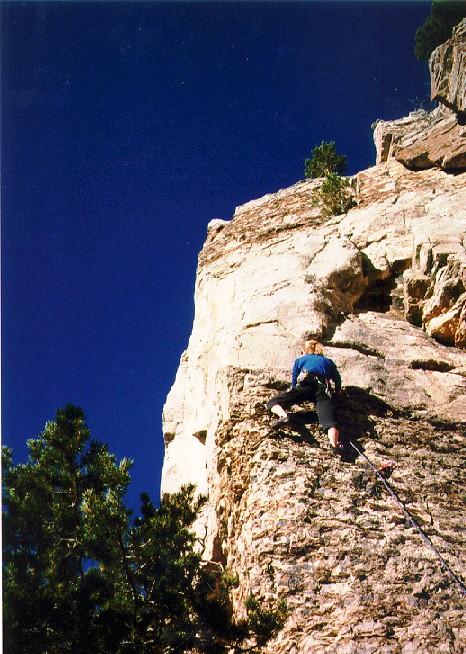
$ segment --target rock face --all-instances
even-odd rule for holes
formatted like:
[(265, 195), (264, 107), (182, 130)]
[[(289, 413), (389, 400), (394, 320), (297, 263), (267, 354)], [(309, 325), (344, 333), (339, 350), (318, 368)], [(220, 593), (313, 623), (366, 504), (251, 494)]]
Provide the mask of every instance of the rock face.
[[(205, 555), (240, 578), (232, 600), (236, 616), (244, 615), (244, 602), (251, 592), (272, 605), (284, 597), (290, 618), (278, 637), (260, 650), (265, 654), (466, 653), (466, 557), (465, 507), (466, 457), (466, 173), (451, 175), (437, 167), (413, 171), (393, 158), (355, 176), (356, 208), (327, 221), (312, 200), (320, 180), (307, 180), (237, 208), (232, 221), (213, 220), (209, 225), (207, 239), (198, 259), (193, 330), (164, 409), (163, 427), (166, 446), (161, 493), (171, 493), (190, 481), (208, 496), (208, 505), (197, 526), (205, 540)], [(272, 395), (289, 387), (292, 363), (301, 352), (302, 341), (309, 336), (320, 338), (341, 372), (344, 387), (339, 402), (340, 422), (349, 453), (342, 461), (331, 453), (326, 437), (316, 423), (312, 405), (297, 407), (294, 427), (273, 433), (265, 405)], [(377, 468), (392, 460), (397, 464), (388, 482), (396, 495), (391, 495), (370, 464)]]
[[(466, 230), (466, 175), (449, 176), (437, 168), (413, 173), (394, 160), (357, 175), (358, 207), (325, 223), (311, 199), (318, 181), (308, 180), (238, 208), (232, 222), (212, 221), (199, 261), (194, 329), (164, 410), (166, 449), (162, 488), (165, 494), (192, 480), (209, 498), (209, 507), (198, 528), (207, 530), (207, 554), (240, 577), (233, 601), (239, 616), (250, 591), (270, 601), (285, 597), (291, 613), (283, 632), (263, 652), (347, 652), (466, 652), (466, 629), (463, 621), (464, 599), (434, 554), (407, 521), (361, 455), (343, 463), (332, 457), (325, 437), (313, 422), (312, 406), (298, 409), (300, 424), (288, 432), (271, 433), (265, 403), (274, 393), (290, 385), (290, 368), (306, 335), (324, 339), (327, 353), (338, 365), (344, 385), (340, 409), (343, 431), (377, 467), (392, 458), (397, 464), (390, 483), (457, 574), (466, 576), (464, 517), (466, 390), (466, 352), (452, 344), (464, 338), (464, 316), (453, 317), (464, 290), (464, 237)], [(425, 318), (429, 333), (405, 320), (403, 305), (414, 323), (421, 324)]]
[(450, 171), (466, 170), (466, 74), (466, 18), (453, 31), (452, 39), (440, 46), (432, 53), (429, 63), (431, 75), (431, 99), (439, 102), (440, 106), (430, 113), (420, 110), (411, 113), (409, 117), (394, 121), (377, 121), (374, 132), (377, 154), (376, 162), (381, 163), (393, 158), (410, 168), (415, 170), (437, 167)]
[(464, 73), (466, 66), (466, 18), (453, 30), (451, 39), (439, 47), (433, 52), (429, 63), (431, 74), (431, 97), (448, 107), (458, 114), (466, 115), (466, 81)]
[(400, 120), (387, 122), (379, 121), (374, 129), (374, 136), (376, 143), (378, 163), (394, 158), (409, 168), (416, 170), (438, 167), (449, 172), (466, 169), (466, 126), (460, 124), (458, 115), (446, 107), (441, 106), (429, 113), (422, 110), (414, 111), (406, 118)]

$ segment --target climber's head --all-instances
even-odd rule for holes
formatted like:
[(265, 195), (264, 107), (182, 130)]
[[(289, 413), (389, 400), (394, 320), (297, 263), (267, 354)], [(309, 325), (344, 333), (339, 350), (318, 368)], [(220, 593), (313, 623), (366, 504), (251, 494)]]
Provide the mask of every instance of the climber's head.
[(318, 341), (312, 340), (306, 340), (304, 344), (303, 353), (306, 354), (312, 354), (323, 355), (323, 347)]

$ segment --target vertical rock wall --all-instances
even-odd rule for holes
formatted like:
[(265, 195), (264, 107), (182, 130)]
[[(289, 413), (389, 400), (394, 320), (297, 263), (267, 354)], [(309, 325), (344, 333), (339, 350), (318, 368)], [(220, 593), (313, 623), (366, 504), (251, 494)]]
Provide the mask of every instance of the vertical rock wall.
[[(466, 172), (464, 118), (464, 49), (465, 21), (449, 41), (431, 56), (432, 94), (446, 107), (376, 126), (377, 165), (352, 179), (357, 205), (346, 214), (325, 221), (314, 199), (319, 180), (307, 180), (238, 208), (232, 221), (212, 220), (198, 264), (193, 331), (164, 410), (163, 425), (166, 446), (161, 493), (170, 493), (189, 481), (208, 496), (208, 507), (196, 526), (206, 545), (205, 555), (240, 578), (232, 599), (236, 616), (244, 615), (244, 603), (251, 592), (271, 605), (286, 598), (290, 616), (282, 632), (261, 651), (276, 654), (463, 654), (466, 650), (465, 604), (466, 560), (465, 506), (466, 502)], [(339, 404), (340, 423), (349, 454), (342, 460), (332, 455), (326, 437), (317, 426), (312, 405), (297, 408), (293, 427), (274, 433), (264, 405), (273, 394), (290, 386), (290, 368), (306, 337), (320, 338), (342, 374), (343, 388)], [(388, 482), (395, 493), (393, 497), (374, 470), (391, 461), (396, 464)]]
[(452, 38), (440, 46), (432, 53), (429, 63), (431, 74), (431, 98), (452, 109), (457, 114), (466, 116), (466, 79), (464, 73), (466, 66), (466, 19), (464, 19), (452, 30)]
[(422, 169), (437, 167), (451, 171), (466, 170), (466, 74), (466, 18), (460, 23), (453, 31), (452, 38), (440, 46), (432, 53), (429, 63), (431, 78), (431, 99), (439, 102), (439, 106), (431, 112), (420, 109), (411, 113), (408, 117), (393, 121), (377, 121), (374, 132), (377, 154), (376, 163), (382, 163), (392, 158), (413, 169)]
[[(457, 574), (466, 578), (464, 517), (465, 491), (466, 354), (462, 349), (439, 343), (422, 329), (423, 306), (416, 310), (420, 327), (406, 322), (403, 306), (414, 302), (412, 271), (424, 277), (421, 303), (433, 298), (454, 267), (459, 292), (464, 270), (466, 219), (466, 175), (451, 176), (434, 169), (411, 173), (394, 160), (359, 174), (356, 182), (358, 207), (325, 223), (312, 199), (317, 182), (308, 180), (240, 207), (231, 222), (213, 221), (198, 263), (194, 328), (164, 410), (165, 458), (161, 492), (171, 492), (190, 480), (209, 496), (209, 505), (197, 528), (208, 537), (206, 554), (239, 576), (240, 584), (232, 599), (238, 616), (250, 591), (270, 602), (285, 597), (291, 613), (282, 633), (263, 651), (278, 653), (465, 652), (464, 597), (361, 456), (343, 462), (333, 457), (310, 407), (299, 407), (296, 429), (273, 433), (264, 403), (274, 394), (290, 385), (290, 369), (306, 335), (321, 338), (341, 371), (344, 385), (340, 409), (343, 432), (378, 466), (390, 459), (398, 464), (389, 482)], [(449, 311), (448, 302), (438, 303), (439, 316)]]

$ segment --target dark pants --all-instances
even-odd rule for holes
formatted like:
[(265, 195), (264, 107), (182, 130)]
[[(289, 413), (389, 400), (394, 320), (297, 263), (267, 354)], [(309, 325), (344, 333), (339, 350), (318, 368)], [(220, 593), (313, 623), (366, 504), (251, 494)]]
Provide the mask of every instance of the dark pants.
[(314, 383), (304, 386), (294, 387), (273, 397), (266, 405), (268, 410), (271, 410), (273, 406), (279, 405), (286, 410), (292, 406), (301, 404), (305, 402), (312, 402), (316, 404), (316, 409), (320, 425), (326, 430), (332, 427), (338, 428), (338, 424), (335, 415), (335, 409), (333, 400), (327, 393), (323, 384)]

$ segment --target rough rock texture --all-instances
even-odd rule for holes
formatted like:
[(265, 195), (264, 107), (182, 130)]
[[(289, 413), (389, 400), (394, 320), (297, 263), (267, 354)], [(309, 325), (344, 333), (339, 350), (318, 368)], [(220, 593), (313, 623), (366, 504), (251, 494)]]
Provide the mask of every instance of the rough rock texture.
[(355, 181), (358, 207), (326, 222), (312, 200), (318, 180), (307, 180), (238, 208), (231, 222), (212, 220), (198, 263), (193, 330), (164, 410), (163, 424), (166, 446), (161, 492), (170, 493), (191, 480), (209, 497), (208, 507), (197, 528), (206, 538), (206, 554), (239, 576), (240, 584), (232, 599), (238, 616), (250, 591), (270, 602), (285, 597), (291, 614), (281, 634), (261, 651), (277, 654), (462, 653), (466, 651), (465, 596), (357, 451), (343, 463), (331, 454), (326, 438), (318, 428), (312, 406), (298, 408), (295, 428), (272, 433), (264, 403), (276, 392), (290, 386), (290, 369), (306, 335), (324, 339), (326, 352), (339, 366), (344, 386), (340, 404), (342, 431), (378, 466), (392, 459), (397, 464), (389, 483), (456, 574), (466, 579), (465, 487), (466, 477), (466, 364), (465, 339), (465, 290), (466, 174), (452, 176), (436, 168), (413, 173), (394, 160), (360, 173)]
[(406, 118), (400, 120), (387, 122), (379, 121), (374, 131), (374, 137), (376, 142), (378, 163), (394, 158), (409, 168), (416, 170), (437, 167), (449, 171), (465, 170), (466, 166), (466, 126), (459, 124), (458, 114), (444, 107), (439, 107), (430, 113), (420, 110), (413, 112)]
[[(170, 493), (189, 481), (208, 496), (208, 506), (196, 525), (205, 543), (205, 555), (239, 576), (232, 600), (237, 617), (244, 615), (244, 602), (251, 592), (272, 605), (284, 597), (290, 614), (282, 633), (260, 651), (272, 654), (464, 654), (466, 650), (466, 545), (465, 516), (466, 490), (466, 171), (465, 127), (464, 52), (466, 20), (431, 58), (433, 95), (444, 104), (429, 115), (421, 111), (395, 122), (376, 126), (377, 165), (352, 179), (357, 207), (327, 221), (313, 199), (320, 180), (307, 180), (238, 208), (232, 221), (212, 220), (198, 266), (193, 331), (164, 410), (163, 427), (166, 446), (161, 493)], [(338, 405), (343, 436), (349, 448), (343, 461), (335, 457), (317, 424), (312, 405), (297, 408), (292, 428), (273, 433), (265, 406), (268, 398), (290, 385), (290, 368), (308, 336), (320, 338), (341, 372), (344, 387)], [(392, 460), (396, 465), (388, 482), (396, 495), (392, 496), (369, 463), (377, 468)]]
[(435, 167), (450, 171), (464, 170), (466, 166), (466, 128), (465, 124), (466, 112), (466, 18), (453, 31), (452, 39), (440, 46), (433, 52), (429, 62), (431, 77), (431, 97), (441, 105), (430, 113), (420, 110), (411, 113), (408, 117), (393, 121), (378, 121), (375, 126), (374, 137), (377, 153), (376, 163), (381, 163), (393, 158), (412, 169), (423, 169)]
[(431, 97), (450, 108), (456, 113), (466, 114), (466, 80), (464, 72), (466, 68), (466, 18), (453, 30), (451, 39), (437, 48), (432, 54), (429, 63), (431, 74)]

